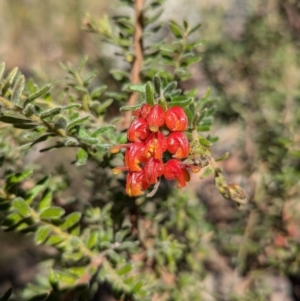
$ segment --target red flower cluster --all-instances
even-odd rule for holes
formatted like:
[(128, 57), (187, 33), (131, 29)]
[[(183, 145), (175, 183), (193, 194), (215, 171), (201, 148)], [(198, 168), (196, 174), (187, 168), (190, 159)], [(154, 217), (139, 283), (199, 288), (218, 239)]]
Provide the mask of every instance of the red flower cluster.
[[(127, 131), (127, 136), (129, 143), (116, 146), (111, 148), (111, 153), (116, 153), (122, 148), (126, 148), (125, 155), (125, 166), (114, 168), (113, 172), (117, 174), (124, 170), (128, 171), (126, 186), (126, 191), (129, 196), (139, 196), (151, 185), (157, 183), (158, 179), (162, 176), (169, 180), (177, 180), (177, 187), (184, 187), (190, 178), (187, 168), (188, 166), (181, 161), (187, 157), (189, 153), (190, 147), (188, 139), (184, 132), (188, 126), (188, 120), (184, 111), (181, 107), (177, 106), (170, 108), (165, 112), (163, 108), (156, 103), (153, 107), (145, 103), (142, 107), (134, 112), (135, 119), (133, 121)], [(164, 153), (169, 152), (173, 158), (164, 163)], [(168, 131), (168, 135), (164, 135), (161, 130), (164, 126)]]

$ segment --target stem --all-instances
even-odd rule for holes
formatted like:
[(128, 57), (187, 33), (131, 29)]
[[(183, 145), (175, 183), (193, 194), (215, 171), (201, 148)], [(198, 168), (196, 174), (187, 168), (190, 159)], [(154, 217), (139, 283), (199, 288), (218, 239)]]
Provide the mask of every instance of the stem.
[(22, 111), (22, 108), (18, 107), (13, 104), (8, 100), (2, 97), (0, 97), (0, 103), (2, 103), (5, 107), (22, 115), (28, 119), (35, 122), (40, 124), (46, 126), (49, 132), (52, 132), (62, 137), (66, 137), (68, 136), (65, 130), (61, 129), (56, 129), (55, 126), (52, 125), (46, 121), (42, 119), (37, 115), (34, 114), (30, 116), (29, 117), (24, 115)]
[(77, 146), (81, 147), (89, 153), (91, 154), (91, 152), (89, 152), (90, 146), (87, 144), (79, 140), (81, 139), (77, 137), (78, 136), (69, 133), (64, 129), (57, 128), (52, 124), (41, 118), (38, 115), (34, 114), (30, 116), (26, 116), (23, 112), (23, 108), (16, 106), (8, 100), (5, 98), (0, 96), (0, 104), (3, 104), (6, 108), (19, 114), (23, 116), (27, 119), (32, 121), (38, 124), (42, 125), (46, 127), (49, 133), (53, 133), (58, 136), (64, 138), (72, 137), (79, 141), (79, 145)]
[[(135, 6), (134, 4), (135, 14), (135, 31), (133, 39), (133, 45), (135, 56), (131, 69), (131, 74), (130, 79), (132, 84), (140, 84), (140, 71), (142, 67), (143, 59), (143, 41), (142, 37), (143, 31), (143, 15), (142, 11), (144, 3), (144, 0), (135, 0)], [(138, 99), (138, 92), (133, 92), (130, 96), (127, 103), (128, 107), (136, 104)], [(131, 120), (132, 112), (128, 110), (125, 114), (124, 123), (124, 128), (128, 128), (130, 124)]]

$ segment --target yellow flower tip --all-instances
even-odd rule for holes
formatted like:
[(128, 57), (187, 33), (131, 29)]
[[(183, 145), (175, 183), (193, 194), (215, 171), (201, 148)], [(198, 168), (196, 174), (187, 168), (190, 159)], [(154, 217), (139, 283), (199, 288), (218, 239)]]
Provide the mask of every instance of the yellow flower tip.
[(120, 174), (122, 170), (120, 167), (117, 167), (112, 169), (112, 173), (116, 175)]
[(110, 152), (114, 154), (119, 152), (120, 150), (120, 146), (114, 146), (110, 148)]
[(197, 173), (202, 169), (200, 168), (202, 167), (193, 165), (191, 166), (190, 167), (190, 171), (193, 173)]
[(151, 132), (158, 132), (159, 130), (160, 129), (156, 126), (150, 126), (149, 128)]

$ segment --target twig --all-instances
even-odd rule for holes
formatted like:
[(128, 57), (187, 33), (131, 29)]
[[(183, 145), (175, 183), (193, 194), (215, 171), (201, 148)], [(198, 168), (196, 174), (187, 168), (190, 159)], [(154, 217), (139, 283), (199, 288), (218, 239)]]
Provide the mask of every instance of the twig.
[[(142, 66), (143, 60), (143, 41), (142, 37), (143, 29), (143, 15), (142, 11), (144, 2), (144, 0), (135, 0), (135, 6), (134, 4), (135, 14), (135, 31), (133, 39), (133, 46), (135, 54), (135, 58), (132, 65), (131, 70), (131, 75), (130, 79), (132, 84), (140, 84), (140, 71)], [(138, 97), (138, 92), (133, 92), (130, 96), (127, 103), (128, 106), (131, 106), (137, 103)], [(130, 111), (126, 111), (124, 119), (124, 125), (123, 123), (124, 128), (128, 128), (130, 124), (131, 120), (132, 112)]]

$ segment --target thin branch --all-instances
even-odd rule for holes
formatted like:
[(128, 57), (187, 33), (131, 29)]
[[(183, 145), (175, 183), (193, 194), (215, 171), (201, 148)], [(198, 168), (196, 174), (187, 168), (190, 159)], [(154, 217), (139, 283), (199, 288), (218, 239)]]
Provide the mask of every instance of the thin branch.
[[(131, 74), (130, 79), (132, 84), (140, 84), (140, 72), (142, 67), (143, 59), (143, 41), (142, 37), (143, 29), (143, 15), (142, 11), (144, 3), (144, 0), (135, 0), (135, 6), (134, 4), (135, 14), (135, 31), (133, 39), (133, 45), (135, 56), (131, 69)], [(130, 96), (127, 103), (128, 106), (131, 106), (137, 103), (138, 97), (138, 92), (133, 92)], [(132, 112), (128, 110), (125, 114), (123, 127), (128, 128), (130, 124), (131, 120)]]

